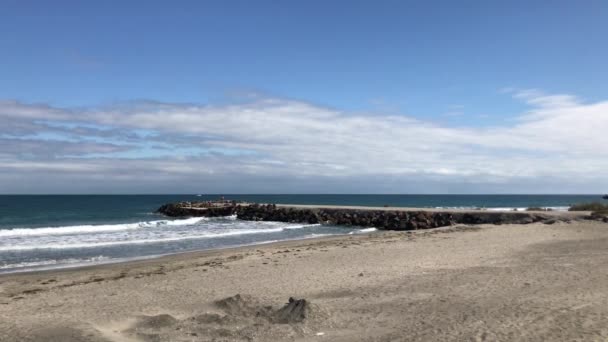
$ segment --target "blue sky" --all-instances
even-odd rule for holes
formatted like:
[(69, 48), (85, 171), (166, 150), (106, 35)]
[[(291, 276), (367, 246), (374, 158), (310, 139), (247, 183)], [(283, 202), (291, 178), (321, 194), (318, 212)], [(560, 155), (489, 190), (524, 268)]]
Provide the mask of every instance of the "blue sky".
[(575, 92), (593, 100), (606, 93), (608, 70), (602, 66), (608, 58), (606, 19), (608, 4), (604, 2), (538, 1), (516, 1), (502, 4), (492, 1), (365, 2), (337, 1), (286, 2), (266, 1), (180, 1), (176, 2), (118, 1), (99, 2), (65, 1), (50, 2), (4, 1), (0, 24), (0, 40), (2, 45), (0, 94), (20, 100), (82, 106), (137, 99), (151, 99), (170, 102), (198, 102), (220, 101), (233, 93), (254, 91), (276, 96), (293, 98), (347, 110), (392, 110), (424, 116), (436, 116), (451, 111), (452, 106), (464, 106), (472, 113), (512, 114), (520, 108), (498, 92), (504, 87), (539, 88), (552, 93)]
[[(349, 184), (348, 179), (383, 176), (346, 162), (360, 157), (350, 156), (332, 166), (313, 159), (314, 141), (322, 141), (347, 155), (351, 141), (326, 138), (336, 129), (316, 126), (323, 122), (353, 129), (336, 135), (353, 136), (372, 121), (389, 124), (384, 131), (375, 130), (378, 146), (358, 153), (379, 156), (378, 150), (394, 151), (390, 141), (382, 143), (382, 137), (413, 131), (433, 138), (428, 143), (412, 141), (376, 167), (387, 171), (396, 182), (377, 186), (384, 192), (409, 192), (399, 179), (427, 179), (437, 192), (459, 183), (457, 192), (467, 192), (467, 177), (486, 177), (482, 183), (469, 186), (472, 192), (509, 192), (513, 184), (527, 184), (536, 178), (553, 179), (537, 191), (552, 190), (560, 175), (538, 167), (539, 156), (552, 162), (578, 156), (575, 165), (588, 165), (589, 171), (602, 166), (583, 149), (574, 151), (553, 148), (570, 140), (559, 141), (545, 149), (530, 145), (538, 138), (525, 130), (537, 124), (556, 135), (573, 120), (592, 122), (591, 127), (604, 127), (606, 114), (602, 107), (608, 95), (608, 47), (604, 40), (608, 33), (608, 3), (601, 1), (241, 1), (57, 1), (0, 1), (0, 102), (0, 119), (5, 121), (5, 131), (0, 131), (6, 149), (0, 157), (15, 167), (3, 171), (6, 192), (30, 192), (37, 163), (61, 162), (62, 170), (85, 169), (82, 159), (117, 166), (109, 169), (101, 187), (88, 190), (130, 191), (116, 176), (120, 163), (139, 161), (133, 168), (147, 168), (144, 163), (162, 163), (167, 170), (191, 167), (190, 171), (165, 171), (167, 177), (182, 190), (196, 176), (194, 162), (209, 165), (212, 154), (215, 173), (233, 169), (247, 170), (233, 176), (241, 180), (254, 179), (261, 185), (236, 192), (280, 192), (287, 184), (268, 182), (280, 175), (302, 177), (315, 184), (312, 192), (323, 192), (334, 184)], [(299, 132), (318, 127), (307, 134), (313, 141), (275, 134), (275, 140), (262, 139), (263, 129)], [(451, 140), (468, 134), (478, 136), (511, 134), (502, 144), (476, 141)], [(459, 165), (440, 165), (448, 146), (461, 144)], [(210, 121), (212, 117), (239, 126), (251, 111), (258, 113), (258, 119), (239, 131)], [(525, 170), (510, 169), (498, 159), (505, 156), (527, 158)], [(297, 143), (310, 144), (290, 158), (281, 150)], [(49, 185), (47, 191), (58, 192), (67, 171), (56, 171), (57, 190)], [(568, 191), (590, 191), (595, 184), (574, 184)], [(423, 163), (411, 158), (426, 151), (435, 158)], [(154, 177), (131, 190), (153, 189)], [(192, 124), (214, 127), (215, 131), (190, 128)], [(472, 173), (462, 163), (479, 165)], [(275, 168), (261, 167), (265, 157)], [(336, 186), (336, 190), (347, 188), (357, 193), (357, 187)], [(157, 116), (165, 116), (165, 126), (157, 122)], [(589, 136), (562, 136), (574, 140)], [(83, 185), (73, 191), (87, 192)], [(19, 169), (33, 176), (20, 175)]]

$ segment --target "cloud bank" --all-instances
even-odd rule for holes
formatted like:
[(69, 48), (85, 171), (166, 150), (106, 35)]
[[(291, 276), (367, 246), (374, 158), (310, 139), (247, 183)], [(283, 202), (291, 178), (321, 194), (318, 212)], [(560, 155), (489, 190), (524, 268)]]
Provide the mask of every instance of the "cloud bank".
[(151, 102), (136, 102), (102, 107), (80, 108), (64, 108), (13, 101), (0, 101), (0, 193), (358, 193), (600, 193), (608, 190), (608, 101), (589, 103), (571, 95), (549, 95), (533, 90), (509, 92), (515, 101), (524, 101), (530, 109), (496, 125), (450, 126), (399, 115), (349, 113), (304, 102), (277, 98), (256, 98), (245, 103), (218, 105), (204, 105)]

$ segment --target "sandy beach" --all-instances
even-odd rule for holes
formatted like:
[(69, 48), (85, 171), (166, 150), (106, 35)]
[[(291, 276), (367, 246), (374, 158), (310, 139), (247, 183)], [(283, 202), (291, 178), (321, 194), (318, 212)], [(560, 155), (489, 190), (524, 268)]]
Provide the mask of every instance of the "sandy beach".
[[(541, 341), (605, 341), (608, 333), (608, 224), (572, 221), (553, 224), (459, 226), (412, 232), (379, 232), (176, 255), (150, 260), (80, 268), (0, 276), (0, 341), (371, 341), (494, 341), (498, 340)], [(290, 297), (307, 300), (286, 305)]]

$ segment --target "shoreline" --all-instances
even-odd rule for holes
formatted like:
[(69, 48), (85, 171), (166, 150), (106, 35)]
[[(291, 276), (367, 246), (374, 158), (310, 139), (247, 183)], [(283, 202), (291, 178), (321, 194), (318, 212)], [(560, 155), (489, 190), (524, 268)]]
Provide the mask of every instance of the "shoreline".
[[(277, 210), (294, 210), (313, 211), (332, 210), (349, 213), (384, 213), (400, 215), (399, 213), (440, 213), (444, 215), (456, 215), (471, 214), (475, 217), (488, 215), (497, 216), (515, 217), (514, 215), (524, 215), (542, 217), (542, 220), (552, 219), (563, 220), (571, 220), (589, 214), (586, 212), (552, 211), (528, 211), (524, 212), (488, 210), (448, 209), (426, 208), (390, 207), (348, 206), (324, 205), (310, 205), (276, 204)], [(16, 268), (0, 271), (0, 277), (5, 275), (31, 273), (96, 266), (162, 258), (168, 256), (186, 253), (193, 253), (261, 245), (277, 242), (294, 241), (314, 239), (318, 237), (297, 237), (290, 238), (253, 243), (188, 251), (184, 252), (173, 252), (149, 255), (144, 255), (106, 260), (96, 261), (88, 261), (84, 260), (72, 263), (43, 265), (30, 267)], [(441, 227), (449, 227), (464, 223), (451, 220), (444, 220), (439, 224), (434, 223), (426, 225), (420, 228), (392, 229), (374, 228), (380, 230), (402, 230), (435, 229)], [(371, 221), (367, 220), (365, 225), (356, 224), (361, 222), (349, 221), (343, 226), (360, 226), (364, 228), (370, 226)], [(500, 218), (507, 223), (518, 223), (513, 220)], [(330, 235), (340, 236), (351, 234), (344, 232)], [(417, 219), (410, 216), (408, 220)], [(480, 220), (479, 224), (488, 222), (484, 222)]]
[[(608, 337), (608, 284), (604, 281), (608, 270), (608, 224), (590, 221), (546, 224), (457, 226), (415, 231), (378, 231), (365, 234), (333, 236), (207, 251), (186, 252), (152, 259), (58, 270), (0, 275), (0, 331), (5, 332), (6, 341), (118, 342), (243, 340), (264, 341), (317, 341), (321, 338), (337, 341), (394, 340), (400, 341), (469, 340), (484, 335), (487, 340), (508, 340), (516, 336), (529, 340), (602, 340)], [(291, 297), (307, 300), (305, 320), (277, 322), (274, 317)]]
[(7, 272), (0, 272), (0, 281), (2, 277), (16, 275), (36, 275), (39, 273), (49, 273), (67, 271), (92, 270), (96, 268), (111, 267), (114, 265), (127, 264), (132, 264), (134, 265), (147, 262), (162, 262), (165, 258), (169, 259), (192, 256), (197, 257), (207, 256), (213, 254), (219, 254), (232, 251), (236, 252), (241, 249), (253, 248), (259, 246), (269, 246), (278, 245), (284, 243), (304, 241), (310, 241), (321, 240), (351, 236), (370, 234), (378, 232), (378, 230), (369, 232), (363, 232), (355, 234), (334, 234), (325, 236), (279, 240), (257, 243), (206, 249), (180, 252), (138, 257), (121, 260), (70, 266), (60, 266), (55, 268), (32, 270), (15, 271)]
[(37, 278), (41, 276), (77, 275), (78, 273), (113, 271), (117, 268), (123, 268), (136, 269), (156, 266), (160, 264), (182, 262), (194, 259), (219, 257), (229, 254), (247, 253), (260, 248), (282, 249), (305, 243), (320, 244), (338, 242), (345, 239), (351, 240), (364, 239), (371, 237), (389, 237), (395, 234), (404, 233), (408, 235), (430, 235), (448, 232), (465, 232), (469, 230), (487, 229), (489, 225), (457, 225), (414, 231), (403, 232), (378, 230), (356, 234), (336, 234), (336, 235), (274, 241), (238, 246), (234, 246), (192, 251), (179, 252), (114, 262), (99, 263), (69, 267), (63, 267), (40, 270), (25, 270), (21, 272), (0, 273), (0, 283), (7, 278)]

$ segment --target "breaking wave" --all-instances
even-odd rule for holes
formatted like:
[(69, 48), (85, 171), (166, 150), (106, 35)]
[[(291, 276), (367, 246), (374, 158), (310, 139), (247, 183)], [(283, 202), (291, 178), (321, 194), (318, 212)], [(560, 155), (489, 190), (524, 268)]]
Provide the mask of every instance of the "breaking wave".
[(208, 219), (205, 218), (196, 217), (194, 218), (176, 220), (163, 220), (107, 225), (84, 225), (66, 226), (52, 227), (30, 228), (16, 228), (5, 230), (0, 230), (0, 237), (32, 236), (49, 235), (57, 235), (80, 234), (108, 232), (166, 226), (173, 226), (192, 225)]
[[(186, 231), (160, 231), (154, 232), (150, 231), (149, 234), (141, 234), (124, 236), (122, 235), (110, 234), (114, 231), (102, 230), (96, 230), (95, 233), (106, 233), (98, 236), (85, 235), (72, 237), (64, 239), (44, 239), (44, 235), (53, 235), (51, 234), (42, 234), (34, 245), (30, 243), (30, 239), (15, 241), (12, 244), (0, 245), (0, 251), (23, 251), (41, 249), (76, 249), (128, 245), (152, 244), (187, 240), (221, 238), (224, 237), (256, 234), (275, 233), (286, 231), (320, 226), (320, 224), (309, 224), (285, 226), (280, 226), (275, 222), (267, 222), (266, 225), (277, 227), (248, 229), (247, 228), (213, 229), (194, 229)], [(192, 225), (201, 221), (188, 219), (179, 224), (175, 223), (171, 226), (188, 225)], [(65, 231), (73, 231), (66, 228), (76, 228), (77, 226), (72, 227), (53, 228)], [(27, 234), (24, 236), (31, 235), (41, 235), (41, 234)], [(21, 234), (16, 237), (22, 237), (25, 235)], [(44, 229), (53, 229), (51, 228), (41, 228)]]

